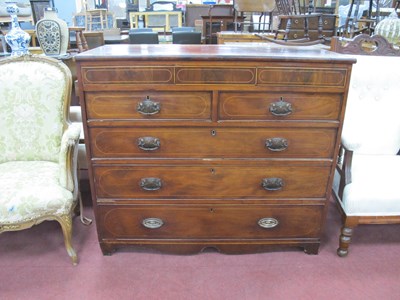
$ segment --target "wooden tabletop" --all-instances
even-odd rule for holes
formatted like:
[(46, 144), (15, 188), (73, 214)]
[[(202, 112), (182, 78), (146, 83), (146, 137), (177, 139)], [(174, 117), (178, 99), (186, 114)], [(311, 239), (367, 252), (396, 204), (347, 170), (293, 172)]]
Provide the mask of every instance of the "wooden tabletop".
[(263, 44), (245, 44), (213, 45), (191, 45), (169, 44), (141, 45), (128, 44), (112, 45), (106, 45), (81, 53), (76, 56), (76, 60), (117, 60), (131, 58), (138, 60), (142, 59), (167, 60), (173, 60), (177, 59), (182, 60), (225, 60), (244, 61), (248, 60), (257, 61), (273, 60), (288, 61), (306, 61), (311, 59), (315, 61), (328, 61), (354, 63), (356, 59), (322, 49), (321, 47), (305, 46), (282, 46), (271, 43), (265, 43)]

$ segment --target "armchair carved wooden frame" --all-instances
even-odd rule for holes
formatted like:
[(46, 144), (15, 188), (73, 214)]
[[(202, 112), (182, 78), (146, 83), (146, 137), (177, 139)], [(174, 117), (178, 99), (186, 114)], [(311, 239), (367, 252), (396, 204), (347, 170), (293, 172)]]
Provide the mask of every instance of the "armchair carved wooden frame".
[(7, 231), (16, 231), (26, 229), (43, 222), (51, 220), (56, 221), (61, 225), (66, 250), (75, 265), (78, 261), (77, 255), (72, 245), (72, 217), (75, 213), (79, 198), (81, 214), (81, 221), (87, 225), (92, 221), (82, 216), (82, 204), (79, 191), (77, 169), (77, 160), (80, 126), (69, 122), (69, 112), (72, 83), (71, 73), (67, 66), (55, 59), (43, 56), (26, 55), (19, 57), (11, 56), (0, 61), (0, 180), (0, 233)]

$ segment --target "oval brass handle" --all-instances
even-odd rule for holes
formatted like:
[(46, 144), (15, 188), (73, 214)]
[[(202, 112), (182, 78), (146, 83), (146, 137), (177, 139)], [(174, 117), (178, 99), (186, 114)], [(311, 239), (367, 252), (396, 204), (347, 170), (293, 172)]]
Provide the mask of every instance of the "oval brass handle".
[(284, 185), (284, 181), (280, 178), (270, 177), (272, 178), (264, 178), (262, 181), (262, 186), (265, 190), (272, 191), (280, 190), (282, 189)]
[(278, 152), (286, 150), (288, 147), (288, 140), (284, 138), (277, 137), (275, 138), (271, 138), (266, 140), (265, 145), (270, 151)]
[(270, 113), (276, 116), (286, 116), (292, 113), (292, 107), (291, 103), (284, 101), (281, 97), (281, 99), (275, 102), (271, 103), (269, 109)]
[(158, 138), (152, 137), (141, 137), (137, 139), (137, 144), (140, 149), (147, 151), (152, 151), (156, 150), (160, 148), (160, 141)]
[(158, 102), (153, 101), (148, 98), (138, 103), (137, 107), (137, 111), (142, 114), (145, 115), (153, 115), (159, 113), (161, 108), (160, 103)]
[(155, 191), (161, 189), (162, 185), (162, 183), (161, 179), (157, 178), (150, 177), (148, 178), (142, 178), (140, 181), (140, 186), (143, 190), (150, 191)]
[(142, 221), (142, 225), (147, 228), (152, 229), (156, 229), (161, 227), (165, 224), (164, 223), (161, 219), (157, 218), (147, 218)]
[(265, 218), (263, 218), (258, 221), (258, 225), (263, 228), (267, 228), (267, 229), (276, 227), (279, 223), (275, 218), (267, 217)]

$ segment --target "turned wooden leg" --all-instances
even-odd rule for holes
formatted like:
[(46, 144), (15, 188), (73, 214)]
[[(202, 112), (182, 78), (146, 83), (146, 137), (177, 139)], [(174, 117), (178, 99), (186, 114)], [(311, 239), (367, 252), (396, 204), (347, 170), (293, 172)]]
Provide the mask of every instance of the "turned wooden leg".
[(341, 230), (341, 234), (339, 240), (339, 247), (337, 250), (337, 252), (338, 256), (343, 257), (347, 256), (348, 252), (349, 244), (350, 246), (351, 239), (353, 232), (353, 228), (343, 226)]
[(76, 253), (72, 246), (72, 219), (71, 215), (64, 215), (58, 219), (58, 221), (61, 225), (64, 237), (64, 241), (67, 252), (70, 257), (71, 257), (73, 265), (77, 265), (78, 263), (78, 258)]

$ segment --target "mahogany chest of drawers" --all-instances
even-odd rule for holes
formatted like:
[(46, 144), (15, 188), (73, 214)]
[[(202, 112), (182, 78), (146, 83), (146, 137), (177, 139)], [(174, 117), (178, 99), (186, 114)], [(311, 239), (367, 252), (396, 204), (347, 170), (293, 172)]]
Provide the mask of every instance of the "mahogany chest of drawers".
[(172, 253), (195, 253), (209, 247), (225, 253), (244, 253), (265, 251), (273, 247), (293, 246), (302, 248), (308, 253), (317, 254), (329, 198), (353, 60), (322, 50), (273, 47), (272, 45), (245, 45), (108, 45), (79, 54), (76, 58), (92, 197), (100, 246), (105, 255), (122, 246), (142, 246)]

